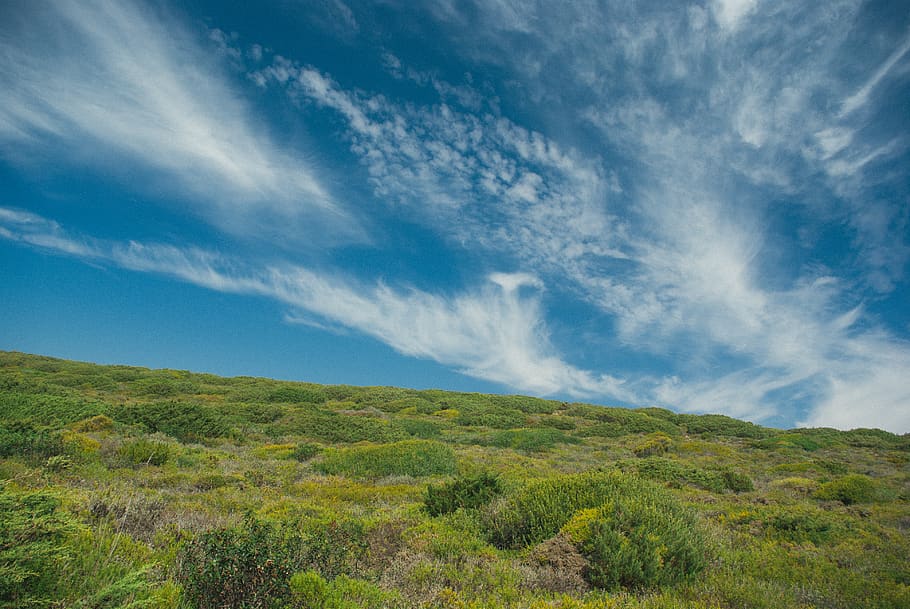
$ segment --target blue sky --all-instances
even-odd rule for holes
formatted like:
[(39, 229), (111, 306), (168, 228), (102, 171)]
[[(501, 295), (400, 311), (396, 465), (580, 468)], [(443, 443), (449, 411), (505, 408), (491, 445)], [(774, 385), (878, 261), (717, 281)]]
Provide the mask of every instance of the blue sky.
[(910, 228), (910, 10), (899, 2), (724, 0), (690, 3), (642, 2), (382, 1), (171, 2), (10, 0), (0, 10), (0, 347), (78, 359), (337, 383), (378, 384), (531, 394), (608, 404), (667, 406), (679, 411), (720, 413), (777, 426), (875, 427), (910, 432)]

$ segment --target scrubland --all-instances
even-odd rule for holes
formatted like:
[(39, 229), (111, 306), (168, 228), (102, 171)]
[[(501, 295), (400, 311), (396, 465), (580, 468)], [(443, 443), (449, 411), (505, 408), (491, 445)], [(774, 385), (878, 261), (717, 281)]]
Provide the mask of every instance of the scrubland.
[(910, 608), (910, 438), (876, 430), (772, 429), (717, 415), (684, 415), (657, 408), (625, 409), (520, 397), (378, 387), (331, 386), (74, 362), (0, 351), (0, 607), (326, 609), (380, 608), (649, 609), (706, 608)]

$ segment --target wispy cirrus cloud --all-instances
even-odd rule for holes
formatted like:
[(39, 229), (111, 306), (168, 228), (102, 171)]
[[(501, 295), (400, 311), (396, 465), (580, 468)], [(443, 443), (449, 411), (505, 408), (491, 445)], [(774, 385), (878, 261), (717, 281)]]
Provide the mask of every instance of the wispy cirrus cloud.
[[(574, 114), (599, 130), (605, 146), (577, 149), (516, 126), (490, 109), (482, 116), (446, 105), (417, 107), (359, 91), (346, 91), (319, 70), (283, 60), (281, 78), (258, 72), (259, 83), (280, 82), (294, 94), (345, 116), (352, 147), (369, 171), (377, 193), (423, 212), (442, 234), (450, 234), (453, 216), (468, 230), (455, 232), (472, 245), (505, 252), (525, 268), (577, 293), (612, 317), (618, 341), (625, 350), (691, 354), (661, 381), (643, 380), (638, 396), (689, 410), (718, 410), (753, 419), (773, 418), (800, 407), (811, 424), (847, 425), (874, 424), (909, 429), (907, 391), (896, 380), (906, 370), (910, 346), (865, 315), (863, 301), (887, 293), (902, 274), (908, 255), (904, 231), (908, 221), (892, 201), (869, 201), (872, 171), (905, 145), (898, 140), (883, 139), (865, 121), (817, 101), (824, 98), (845, 99), (848, 107), (871, 103), (871, 93), (904, 57), (902, 41), (865, 83), (847, 82), (830, 68), (842, 58), (860, 3), (848, 0), (820, 8), (765, 2), (716, 2), (709, 13), (692, 6), (682, 21), (676, 9), (637, 8), (626, 5), (554, 7), (538, 4), (479, 3), (468, 12), (447, 1), (434, 4), (429, 13), (447, 25), (463, 54), (475, 61), (507, 68), (548, 113)], [(833, 272), (806, 236), (801, 243), (786, 242), (768, 229), (776, 213), (767, 200), (783, 197), (829, 223), (842, 223), (855, 242), (853, 266)], [(878, 398), (864, 414), (845, 406), (864, 390)], [(559, 150), (562, 154), (529, 156), (520, 151), (518, 132), (535, 141), (527, 150)], [(781, 252), (798, 247), (806, 265), (790, 267)], [(597, 100), (579, 108), (576, 99)], [(474, 209), (485, 221), (472, 223)], [(618, 155), (622, 169), (610, 167)]]
[(609, 395), (617, 399), (633, 401), (636, 395), (620, 378), (584, 371), (565, 362), (550, 343), (539, 298), (540, 281), (532, 275), (493, 273), (475, 290), (449, 296), (434, 294), (413, 288), (400, 290), (381, 283), (371, 285), (330, 273), (321, 273), (299, 266), (277, 264), (255, 267), (233, 258), (199, 248), (140, 242), (113, 242), (68, 234), (58, 223), (21, 210), (0, 207), (0, 237), (58, 253), (135, 271), (160, 274), (216, 291), (265, 296), (319, 320), (354, 330), (375, 338), (405, 355), (432, 360), (468, 375), (541, 396), (556, 393), (585, 397)]
[(365, 237), (356, 222), (333, 196), (304, 154), (281, 146), (256, 121), (253, 113), (224, 75), (223, 68), (196, 35), (175, 18), (132, 2), (92, 0), (85, 2), (34, 2), (24, 11), (9, 11), (0, 25), (0, 154), (27, 167), (47, 157), (109, 174), (118, 165), (121, 179), (132, 184), (137, 171), (150, 173), (155, 190), (191, 200), (198, 214), (218, 227), (247, 236), (281, 233), (286, 240), (303, 234), (311, 238), (333, 234), (347, 240)]

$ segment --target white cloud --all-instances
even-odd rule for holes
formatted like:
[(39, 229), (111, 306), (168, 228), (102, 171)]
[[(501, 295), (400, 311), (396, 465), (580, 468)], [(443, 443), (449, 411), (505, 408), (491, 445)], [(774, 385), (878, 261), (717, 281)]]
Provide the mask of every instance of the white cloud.
[(312, 318), (349, 328), (378, 339), (404, 355), (428, 359), (459, 369), (464, 374), (535, 394), (567, 393), (577, 397), (608, 396), (628, 401), (635, 397), (620, 378), (583, 371), (563, 361), (550, 343), (538, 296), (521, 292), (522, 287), (540, 290), (543, 284), (534, 275), (494, 273), (479, 288), (454, 296), (440, 296), (416, 289), (395, 289), (383, 284), (370, 285), (296, 266), (274, 265), (256, 268), (217, 254), (196, 248), (134, 242), (120, 243), (74, 238), (53, 222), (26, 212), (0, 208), (0, 236), (60, 253), (115, 265), (129, 270), (162, 274), (216, 291), (264, 296), (282, 302)]
[(251, 110), (243, 103), (201, 43), (176, 20), (126, 1), (90, 0), (86, 2), (37, 2), (21, 14), (11, 14), (0, 29), (0, 148), (8, 159), (26, 164), (36, 156), (55, 155), (55, 160), (87, 165), (107, 175), (118, 175), (132, 186), (135, 168), (153, 171), (159, 188), (194, 199), (197, 212), (219, 227), (252, 237), (260, 230), (271, 236), (277, 228), (293, 239), (295, 232), (316, 236), (320, 230), (307, 230), (308, 224), (353, 239), (359, 230), (317, 177), (315, 169), (300, 154), (277, 145), (256, 123)]
[(852, 113), (869, 103), (870, 96), (873, 90), (888, 74), (910, 49), (910, 32), (902, 42), (878, 68), (866, 82), (853, 94), (842, 102), (840, 117), (843, 117)]
[(723, 30), (733, 32), (741, 25), (740, 24), (750, 13), (754, 11), (758, 3), (758, 0), (714, 0), (712, 6), (714, 10), (716, 20)]

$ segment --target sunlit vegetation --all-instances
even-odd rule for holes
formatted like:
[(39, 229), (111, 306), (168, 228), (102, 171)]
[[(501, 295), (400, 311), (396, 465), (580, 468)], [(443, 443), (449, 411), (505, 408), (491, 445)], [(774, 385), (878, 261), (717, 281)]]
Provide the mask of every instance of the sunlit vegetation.
[(717, 415), (684, 415), (657, 408), (623, 409), (529, 398), (376, 387), (330, 386), (81, 363), (0, 351), (0, 607), (194, 609), (381, 609), (607, 609), (910, 608), (910, 438), (877, 430), (773, 429)]

